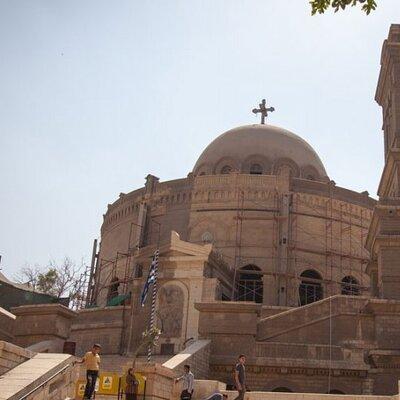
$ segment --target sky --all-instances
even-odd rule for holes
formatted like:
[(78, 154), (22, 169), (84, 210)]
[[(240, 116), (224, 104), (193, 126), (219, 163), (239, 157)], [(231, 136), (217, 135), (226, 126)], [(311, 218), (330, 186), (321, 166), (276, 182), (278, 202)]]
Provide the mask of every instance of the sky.
[(163, 181), (187, 176), (205, 147), (221, 133), (236, 126), (259, 122), (251, 111), (263, 97), (277, 110), (269, 116), (269, 123), (289, 129), (309, 142), (318, 153), (330, 177), (340, 186), (357, 191), (367, 190), (375, 197), (383, 163), (383, 144), (381, 111), (374, 98), (379, 71), (381, 46), (392, 23), (400, 22), (399, 0), (378, 0), (378, 9), (367, 17), (359, 8), (311, 17), (308, 0), (158, 0), (154, 1), (50, 0), (0, 0), (0, 250), (2, 271), (11, 278), (26, 264), (45, 266), (50, 259), (60, 261), (66, 255), (79, 263), (82, 258), (89, 263), (93, 239), (99, 238), (102, 215), (119, 194), (143, 186), (145, 176), (151, 172)]

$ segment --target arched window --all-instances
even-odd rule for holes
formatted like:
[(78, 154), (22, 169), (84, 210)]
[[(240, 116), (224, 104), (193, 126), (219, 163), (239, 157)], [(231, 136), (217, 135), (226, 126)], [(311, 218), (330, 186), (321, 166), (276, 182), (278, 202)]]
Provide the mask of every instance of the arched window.
[(222, 168), (220, 173), (223, 174), (230, 174), (232, 171), (232, 167), (230, 165), (226, 165), (223, 167)]
[(293, 391), (288, 388), (284, 387), (278, 387), (274, 389), (273, 388), (272, 392), (291, 392)]
[(252, 301), (258, 303), (263, 303), (263, 284), (261, 270), (257, 266), (253, 265), (249, 265), (242, 267), (239, 271), (239, 278), (237, 290), (237, 301)]
[(344, 295), (359, 295), (360, 293), (360, 289), (358, 281), (353, 277), (351, 276), (347, 276), (342, 279), (342, 288), (341, 293)]
[(314, 181), (315, 179), (315, 177), (314, 176), (309, 174), (310, 175), (307, 175), (306, 179), (307, 177), (307, 181), (308, 180)]
[(313, 270), (306, 270), (300, 275), (301, 279), (301, 283), (299, 289), (299, 302), (301, 306), (309, 304), (320, 300), (323, 298), (322, 279), (321, 275), (317, 271)]
[(261, 165), (256, 163), (255, 164), (251, 164), (250, 169), (250, 174), (254, 174), (259, 175), (263, 174), (263, 169)]

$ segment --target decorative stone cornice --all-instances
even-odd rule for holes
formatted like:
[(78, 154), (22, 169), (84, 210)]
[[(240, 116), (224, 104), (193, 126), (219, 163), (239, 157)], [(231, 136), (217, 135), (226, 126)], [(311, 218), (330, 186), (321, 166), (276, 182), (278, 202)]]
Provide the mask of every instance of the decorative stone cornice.
[[(254, 374), (264, 374), (301, 375), (314, 376), (312, 375), (327, 376), (331, 373), (334, 376), (355, 377), (366, 378), (370, 366), (365, 365), (365, 369), (348, 369), (344, 368), (336, 369), (335, 368), (329, 369), (328, 367), (324, 368), (287, 367), (283, 366), (253, 365), (247, 364), (246, 367), (246, 372)], [(209, 369), (213, 372), (226, 373), (232, 373), (232, 365), (228, 364), (211, 364)]]
[(238, 314), (241, 313), (260, 313), (261, 309), (261, 304), (250, 302), (224, 302), (220, 301), (218, 302), (209, 302), (195, 303), (195, 307), (198, 311), (207, 312), (213, 312), (234, 313)]
[(365, 245), (366, 248), (373, 257), (378, 249), (377, 246), (383, 246), (390, 247), (399, 245), (398, 236), (400, 237), (396, 231), (388, 232), (382, 229), (381, 223), (383, 218), (395, 218), (400, 219), (400, 201), (396, 200), (381, 200), (376, 206), (373, 213)]
[(378, 195), (381, 197), (389, 197), (389, 193), (394, 177), (396, 170), (400, 164), (400, 148), (392, 148), (388, 153), (385, 165), (382, 174), (378, 189)]
[(394, 369), (398, 370), (400, 367), (400, 350), (369, 350), (369, 359), (371, 360), (374, 367), (382, 369)]
[(68, 318), (75, 318), (78, 314), (78, 313), (60, 304), (38, 304), (36, 305), (26, 305), (12, 308), (11, 312), (18, 317), (18, 316), (29, 315), (52, 315), (50, 314), (59, 315)]
[[(396, 300), (380, 299), (373, 298), (368, 301), (368, 303), (363, 311), (377, 315), (390, 315), (394, 314), (398, 316), (400, 313), (400, 301)], [(399, 353), (400, 355), (400, 350)]]

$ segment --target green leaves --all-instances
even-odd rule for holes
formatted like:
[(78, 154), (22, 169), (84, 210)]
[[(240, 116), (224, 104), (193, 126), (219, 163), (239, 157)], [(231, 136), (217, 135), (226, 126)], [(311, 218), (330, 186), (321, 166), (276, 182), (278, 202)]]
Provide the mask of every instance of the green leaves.
[(325, 13), (329, 8), (333, 8), (335, 13), (340, 10), (345, 10), (349, 6), (357, 6), (358, 4), (362, 5), (361, 9), (369, 16), (370, 12), (376, 9), (377, 5), (375, 0), (310, 0), (311, 10), (311, 14), (314, 15), (318, 13), (321, 14)]
[(57, 290), (56, 284), (59, 279), (59, 275), (58, 271), (54, 268), (50, 268), (47, 272), (39, 273), (37, 279), (37, 286), (36, 286), (39, 291), (56, 296), (60, 295), (59, 294)]

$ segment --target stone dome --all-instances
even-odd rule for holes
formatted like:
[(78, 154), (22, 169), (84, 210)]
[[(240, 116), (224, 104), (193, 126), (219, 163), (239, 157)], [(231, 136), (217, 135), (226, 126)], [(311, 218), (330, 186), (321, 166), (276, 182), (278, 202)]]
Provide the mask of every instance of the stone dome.
[(255, 124), (238, 127), (225, 132), (210, 143), (202, 153), (196, 163), (192, 173), (196, 175), (222, 174), (237, 171), (244, 173), (267, 174), (275, 174), (284, 166), (289, 167), (292, 175), (306, 179), (324, 181), (328, 179), (325, 169), (319, 157), (312, 147), (304, 139), (285, 129), (270, 125)]

